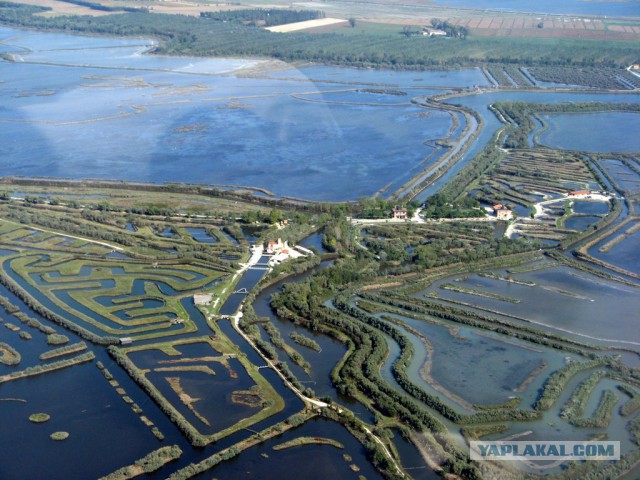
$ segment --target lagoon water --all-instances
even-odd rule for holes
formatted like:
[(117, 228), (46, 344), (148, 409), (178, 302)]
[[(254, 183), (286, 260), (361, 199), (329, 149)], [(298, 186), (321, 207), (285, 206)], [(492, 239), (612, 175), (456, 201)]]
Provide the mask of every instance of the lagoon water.
[[(493, 279), (473, 276), (455, 284), (484, 292), (497, 292), (517, 303), (440, 289), (437, 290), (439, 297), (472, 304), (474, 306), (509, 315), (514, 319), (526, 321), (528, 325), (564, 334), (570, 334), (582, 342), (612, 346), (623, 346), (640, 353), (640, 331), (637, 327), (637, 313), (640, 309), (640, 298), (633, 288), (607, 281), (583, 272), (577, 272), (565, 267), (554, 267), (517, 275), (518, 279), (536, 284), (532, 286), (511, 283)], [(433, 284), (437, 287), (442, 283), (451, 282), (451, 278)]]
[[(260, 186), (277, 194), (319, 200), (349, 200), (373, 194), (384, 188), (389, 194), (440, 158), (443, 149), (434, 150), (433, 141), (447, 137), (453, 124), (451, 115), (443, 111), (422, 109), (410, 103), (413, 97), (430, 95), (448, 88), (472, 88), (489, 84), (479, 69), (420, 72), (363, 70), (322, 66), (263, 73), (254, 77), (241, 76), (246, 68), (260, 66), (257, 60), (150, 56), (142, 54), (153, 42), (142, 39), (95, 38), (0, 28), (0, 44), (14, 55), (15, 62), (0, 61), (0, 165), (4, 175), (115, 179), (150, 182), (185, 182)], [(434, 192), (484, 146), (500, 123), (485, 107), (497, 101), (640, 101), (640, 94), (624, 94), (503, 92), (472, 95), (451, 101), (476, 108), (487, 124), (463, 160), (421, 197)], [(610, 126), (622, 135), (635, 129), (616, 117)], [(460, 136), (464, 121), (453, 132), (452, 141)]]
[[(15, 62), (0, 61), (0, 122), (0, 152), (3, 174), (10, 175), (121, 179), (150, 182), (178, 181), (211, 184), (255, 185), (282, 194), (320, 200), (352, 199), (374, 193), (387, 185), (396, 189), (427, 165), (419, 165), (434, 149), (425, 143), (447, 136), (452, 125), (451, 115), (438, 111), (425, 112), (410, 102), (412, 96), (436, 93), (428, 86), (486, 84), (483, 74), (477, 69), (456, 72), (414, 73), (362, 72), (346, 69), (329, 69), (314, 67), (306, 71), (282, 72), (286, 78), (242, 78), (228, 73), (260, 62), (250, 60), (177, 58), (141, 55), (150, 41), (78, 37), (60, 34), (29, 32), (0, 28), (0, 41), (15, 54)], [(385, 93), (384, 88), (400, 89), (405, 95)], [(385, 84), (383, 89), (363, 91), (373, 85)]]
[(640, 151), (640, 137), (629, 132), (640, 132), (640, 114), (627, 112), (606, 112), (602, 113), (542, 115), (549, 128), (540, 137), (540, 142), (553, 148), (590, 151), (597, 152), (623, 152)]

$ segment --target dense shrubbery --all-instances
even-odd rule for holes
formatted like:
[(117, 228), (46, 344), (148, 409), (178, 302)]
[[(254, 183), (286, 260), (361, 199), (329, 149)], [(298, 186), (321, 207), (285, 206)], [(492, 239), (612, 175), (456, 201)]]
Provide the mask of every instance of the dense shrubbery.
[(59, 334), (51, 334), (47, 336), (47, 343), (50, 345), (62, 345), (68, 343), (69, 339), (67, 336)]
[(437, 193), (427, 199), (424, 205), (424, 210), (420, 213), (427, 218), (450, 218), (481, 217), (486, 216), (485, 210), (478, 208), (481, 206), (477, 200), (466, 198), (456, 201), (452, 201), (443, 194)]
[(300, 345), (315, 351), (319, 352), (321, 349), (320, 345), (314, 340), (296, 332), (291, 332), (290, 337), (294, 342)]
[(589, 428), (606, 428), (610, 423), (612, 411), (618, 400), (615, 394), (610, 390), (604, 390), (597, 407), (592, 417), (572, 419), (571, 423), (576, 427)]
[(570, 398), (561, 410), (560, 416), (571, 421), (580, 417), (583, 415), (588, 400), (598, 382), (603, 378), (606, 372), (602, 370), (600, 370), (593, 373), (577, 387)]
[(610, 360), (606, 357), (599, 357), (588, 362), (579, 362), (573, 361), (564, 367), (558, 370), (548, 378), (544, 385), (542, 392), (532, 407), (539, 411), (548, 410), (558, 398), (569, 380), (575, 376), (578, 372), (606, 365)]
[(629, 85), (620, 79), (624, 70), (582, 67), (568, 67), (558, 66), (548, 67), (538, 66), (527, 69), (536, 79), (541, 81), (561, 84), (585, 86), (604, 89), (630, 89)]
[(40, 355), (40, 360), (45, 360), (56, 357), (66, 355), (70, 353), (73, 353), (84, 350), (87, 348), (85, 341), (77, 343), (61, 347), (51, 350), (45, 352)]
[(630, 400), (620, 407), (620, 411), (621, 415), (625, 416), (629, 416), (631, 415), (640, 409), (640, 393), (637, 391), (625, 385), (619, 385), (618, 389), (631, 397)]

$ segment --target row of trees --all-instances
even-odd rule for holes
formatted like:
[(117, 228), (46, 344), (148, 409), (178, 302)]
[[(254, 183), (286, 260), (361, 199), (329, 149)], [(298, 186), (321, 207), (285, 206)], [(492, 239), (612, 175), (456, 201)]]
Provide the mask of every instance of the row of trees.
[(219, 22), (237, 22), (245, 25), (260, 26), (272, 26), (325, 18), (324, 12), (315, 10), (266, 9), (242, 9), (238, 10), (225, 10), (214, 12), (201, 12), (199, 16)]

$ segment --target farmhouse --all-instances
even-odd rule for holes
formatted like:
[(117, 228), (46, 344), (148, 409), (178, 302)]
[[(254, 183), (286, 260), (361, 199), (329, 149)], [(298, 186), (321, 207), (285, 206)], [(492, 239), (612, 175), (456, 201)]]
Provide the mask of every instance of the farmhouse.
[(443, 36), (447, 36), (447, 33), (443, 30), (436, 29), (428, 27), (423, 27), (422, 32), (421, 30), (421, 35), (431, 37)]
[(509, 220), (513, 218), (513, 214), (512, 210), (501, 204), (495, 204), (492, 208), (498, 220)]
[(510, 209), (506, 208), (502, 208), (496, 211), (496, 216), (498, 220), (509, 220), (513, 218), (513, 213)]
[(403, 207), (399, 206), (396, 206), (392, 211), (392, 218), (395, 219), (399, 219), (406, 220), (408, 215), (407, 209)]

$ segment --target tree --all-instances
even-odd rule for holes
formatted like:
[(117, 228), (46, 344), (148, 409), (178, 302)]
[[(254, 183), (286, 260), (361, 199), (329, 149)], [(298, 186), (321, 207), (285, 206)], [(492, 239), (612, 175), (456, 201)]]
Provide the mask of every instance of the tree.
[(350, 26), (353, 28), (356, 26), (356, 19), (354, 17), (350, 17), (348, 20)]

